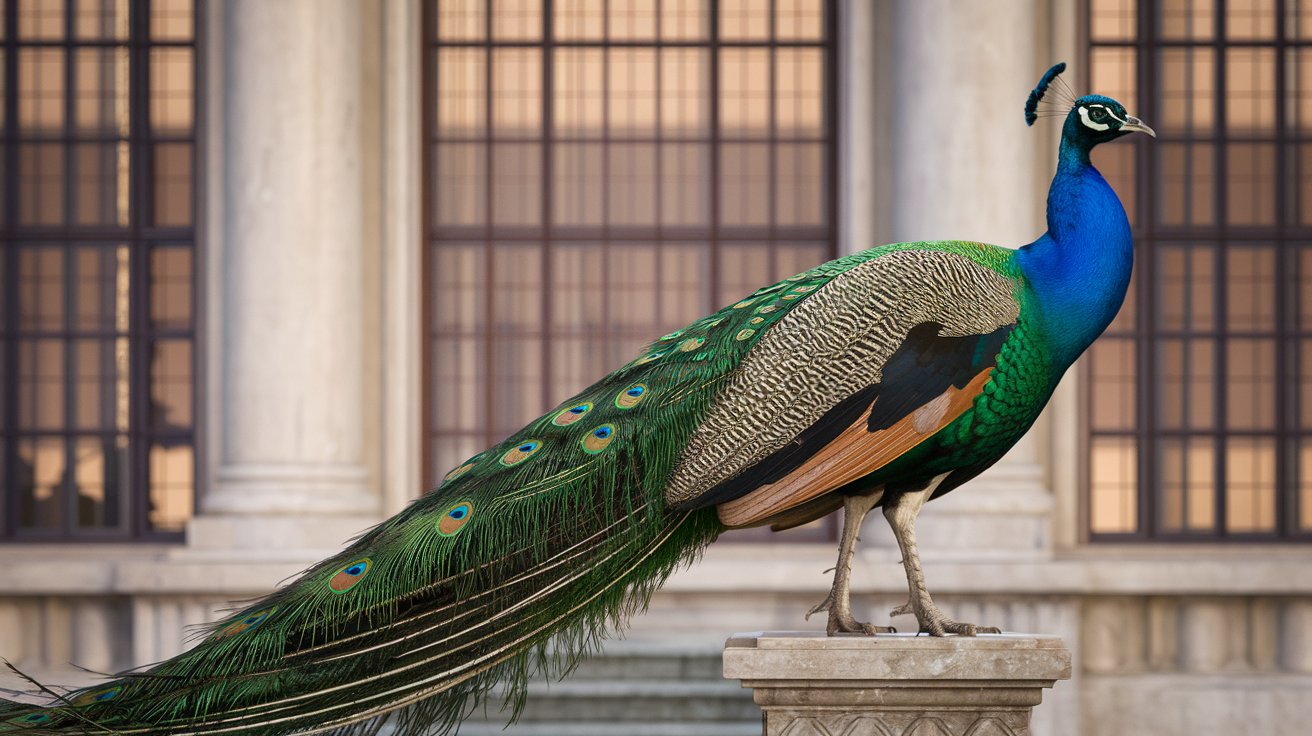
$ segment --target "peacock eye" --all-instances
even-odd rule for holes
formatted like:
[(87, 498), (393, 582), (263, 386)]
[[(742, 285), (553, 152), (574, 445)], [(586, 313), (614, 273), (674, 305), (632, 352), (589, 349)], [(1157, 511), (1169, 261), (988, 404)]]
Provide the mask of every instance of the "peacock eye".
[(1106, 121), (1108, 115), (1106, 110), (1100, 107), (1096, 107), (1091, 109), (1089, 116), (1092, 121), (1101, 123)]

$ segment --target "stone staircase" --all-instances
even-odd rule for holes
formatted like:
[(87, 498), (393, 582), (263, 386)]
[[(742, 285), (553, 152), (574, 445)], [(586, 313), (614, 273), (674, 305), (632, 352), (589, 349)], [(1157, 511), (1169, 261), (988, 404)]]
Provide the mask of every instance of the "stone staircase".
[(761, 732), (761, 712), (752, 701), (750, 691), (742, 689), (737, 681), (725, 681), (721, 674), (721, 647), (625, 640), (608, 642), (605, 652), (581, 664), (564, 682), (533, 681), (527, 703), (518, 723), (504, 730), (505, 716), (493, 710), (476, 713), (458, 730), (461, 736), (758, 736)]

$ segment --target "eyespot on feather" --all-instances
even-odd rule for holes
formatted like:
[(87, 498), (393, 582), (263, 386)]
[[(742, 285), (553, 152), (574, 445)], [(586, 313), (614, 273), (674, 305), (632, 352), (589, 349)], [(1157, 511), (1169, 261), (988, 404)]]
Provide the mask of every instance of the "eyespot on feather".
[(26, 715), (12, 719), (6, 722), (21, 725), (29, 725), (42, 723), (50, 719), (49, 713), (31, 713)]
[(753, 317), (749, 322), (749, 324), (756, 325), (762, 324), (766, 320), (762, 317)]
[(553, 425), (562, 427), (570, 425), (579, 420), (593, 408), (593, 404), (589, 402), (584, 402), (563, 410), (555, 415), (552, 420)]
[(86, 692), (79, 695), (70, 701), (73, 706), (83, 706), (110, 701), (117, 697), (123, 690), (123, 686), (115, 686), (107, 688), (103, 688)]
[(276, 609), (272, 607), (249, 613), (221, 629), (216, 636), (217, 639), (222, 639), (237, 635), (261, 625), (271, 614)]
[(580, 444), (583, 450), (589, 454), (596, 454), (601, 452), (609, 446), (616, 436), (615, 425), (607, 423), (595, 428), (581, 439)]
[(642, 357), (634, 361), (632, 365), (635, 366), (641, 366), (655, 361), (659, 359), (663, 356), (663, 352), (657, 352)]
[(450, 508), (444, 513), (437, 523), (437, 531), (443, 536), (450, 537), (456, 535), (468, 522), (472, 515), (472, 501), (461, 501)]
[(678, 337), (684, 333), (684, 330), (675, 330), (660, 337), (659, 340), (671, 340)]
[(748, 339), (755, 334), (755, 330), (751, 329), (741, 329), (735, 337), (736, 340), (741, 341)]
[(732, 306), (733, 309), (741, 309), (749, 306), (756, 301), (754, 298), (750, 298), (740, 301)]
[(343, 567), (329, 580), (328, 586), (331, 591), (339, 594), (347, 592), (358, 584), (365, 576), (373, 564), (370, 558), (362, 558)]
[(706, 341), (704, 337), (698, 337), (685, 340), (679, 344), (678, 349), (681, 352), (691, 352), (702, 346)]
[(778, 307), (774, 305), (765, 305), (755, 310), (759, 313), (766, 314), (776, 311)]
[(504, 466), (512, 466), (520, 463), (528, 459), (538, 451), (541, 446), (541, 441), (534, 439), (530, 439), (522, 442), (508, 451), (500, 458), (499, 462)]
[(449, 482), (458, 478), (470, 471), (476, 464), (476, 460), (471, 460), (453, 469), (446, 474), (443, 479), (443, 483)]
[(648, 391), (648, 387), (645, 384), (639, 383), (631, 386), (621, 392), (614, 400), (614, 404), (617, 408), (624, 409), (631, 409), (639, 404), (645, 397)]

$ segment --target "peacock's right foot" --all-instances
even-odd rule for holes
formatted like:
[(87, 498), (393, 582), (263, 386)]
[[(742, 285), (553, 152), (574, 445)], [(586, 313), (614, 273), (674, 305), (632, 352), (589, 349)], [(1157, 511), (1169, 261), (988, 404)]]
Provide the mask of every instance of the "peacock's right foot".
[(1000, 634), (1001, 630), (997, 627), (981, 626), (966, 622), (958, 622), (948, 617), (927, 597), (918, 607), (911, 600), (890, 612), (890, 617), (911, 614), (916, 615), (920, 632), (940, 637), (949, 634), (971, 637), (981, 633), (990, 634)]
[(828, 611), (828, 619), (826, 629), (827, 635), (832, 636), (845, 633), (872, 636), (879, 633), (896, 633), (896, 629), (890, 626), (877, 626), (869, 623), (857, 621), (851, 613), (850, 602), (844, 597), (840, 605), (832, 589), (826, 598), (810, 610), (806, 615), (807, 621), (813, 615), (822, 611)]

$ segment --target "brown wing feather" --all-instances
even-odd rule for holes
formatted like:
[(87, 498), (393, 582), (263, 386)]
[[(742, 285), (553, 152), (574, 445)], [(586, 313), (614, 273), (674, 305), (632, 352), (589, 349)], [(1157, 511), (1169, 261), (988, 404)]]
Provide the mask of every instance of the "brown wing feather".
[(822, 495), (878, 470), (940, 431), (967, 410), (982, 392), (992, 370), (991, 366), (981, 371), (962, 388), (949, 387), (943, 393), (909, 413), (886, 429), (870, 432), (864, 414), (806, 462), (778, 481), (762, 486), (743, 496), (717, 506), (718, 515), (723, 523), (731, 527), (751, 526), (804, 504)]

